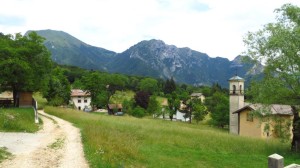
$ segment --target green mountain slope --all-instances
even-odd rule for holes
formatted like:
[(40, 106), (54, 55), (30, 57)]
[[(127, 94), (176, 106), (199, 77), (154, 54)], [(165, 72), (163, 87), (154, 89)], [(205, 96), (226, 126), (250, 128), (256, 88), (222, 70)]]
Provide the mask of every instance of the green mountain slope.
[(66, 65), (71, 65), (76, 66), (87, 69), (92, 69), (105, 70), (106, 63), (110, 61), (116, 54), (115, 52), (107, 50), (102, 48), (96, 47), (89, 45), (66, 33), (62, 31), (48, 30), (40, 30), (35, 32), (46, 39), (45, 44), (52, 54), (52, 60), (59, 64)]

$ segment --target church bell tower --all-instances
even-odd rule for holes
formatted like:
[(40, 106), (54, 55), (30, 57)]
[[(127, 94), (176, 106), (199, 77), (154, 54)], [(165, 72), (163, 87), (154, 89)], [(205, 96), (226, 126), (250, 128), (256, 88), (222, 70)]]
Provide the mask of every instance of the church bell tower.
[(238, 125), (239, 123), (238, 118), (238, 114), (232, 114), (232, 113), (241, 108), (244, 107), (244, 79), (236, 75), (236, 76), (233, 77), (229, 79), (229, 95), (230, 99), (229, 100), (230, 108), (229, 113), (230, 111), (229, 117), (230, 115), (229, 122), (229, 132), (232, 134), (239, 134), (239, 130)]

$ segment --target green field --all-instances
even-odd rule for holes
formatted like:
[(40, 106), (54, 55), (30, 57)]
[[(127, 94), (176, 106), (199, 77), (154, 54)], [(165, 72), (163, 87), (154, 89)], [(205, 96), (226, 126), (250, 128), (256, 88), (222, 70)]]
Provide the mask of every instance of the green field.
[(33, 108), (0, 108), (0, 131), (5, 132), (35, 132), (39, 130), (39, 124), (35, 124), (34, 117), (34, 112)]
[(247, 167), (251, 168), (256, 167), (267, 167), (267, 157), (275, 152), (285, 157), (285, 164), (293, 163), (300, 160), (300, 156), (289, 152), (289, 144), (282, 144), (276, 141), (255, 139), (230, 135), (227, 132), (204, 125), (189, 124), (181, 122), (174, 122), (151, 119), (139, 119), (127, 116), (120, 117), (81, 112), (63, 108), (45, 107), (47, 113), (55, 115), (71, 122), (81, 129), (85, 155), (91, 166), (92, 167), (218, 167), (222, 168), (227, 167)]

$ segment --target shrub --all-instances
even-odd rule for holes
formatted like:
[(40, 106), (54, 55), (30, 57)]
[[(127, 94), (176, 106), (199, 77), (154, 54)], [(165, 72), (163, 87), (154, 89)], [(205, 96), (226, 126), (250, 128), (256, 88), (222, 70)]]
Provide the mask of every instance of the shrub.
[(132, 115), (136, 117), (141, 118), (145, 116), (145, 111), (142, 107), (138, 106), (137, 107), (133, 109), (132, 114)]

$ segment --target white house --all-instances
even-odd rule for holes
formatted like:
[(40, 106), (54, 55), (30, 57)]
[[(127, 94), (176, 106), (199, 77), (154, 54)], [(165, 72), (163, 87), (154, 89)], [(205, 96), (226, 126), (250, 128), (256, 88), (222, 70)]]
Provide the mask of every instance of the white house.
[(202, 103), (205, 101), (205, 96), (201, 93), (193, 93), (190, 95), (192, 99), (200, 99)]
[(78, 110), (84, 110), (86, 108), (90, 108), (91, 100), (91, 98), (90, 93), (88, 93), (85, 91), (78, 89), (72, 89), (71, 92), (71, 100), (72, 102)]

